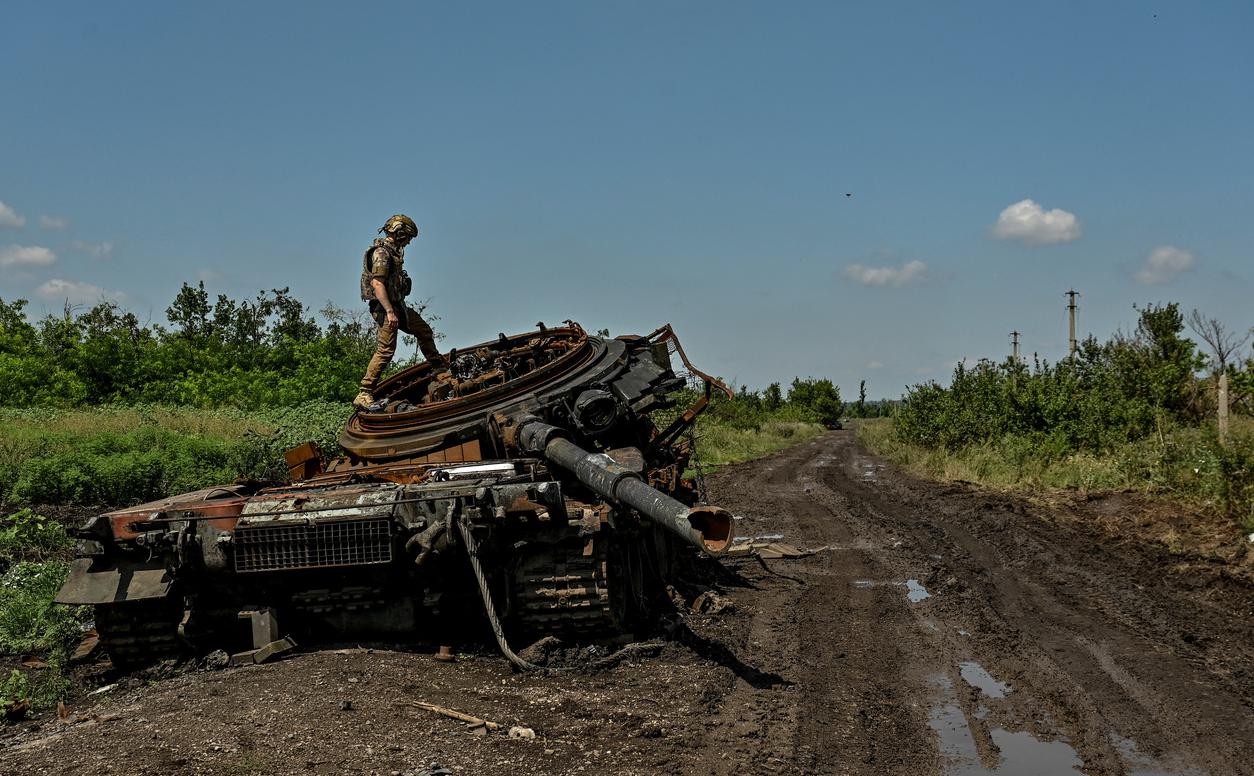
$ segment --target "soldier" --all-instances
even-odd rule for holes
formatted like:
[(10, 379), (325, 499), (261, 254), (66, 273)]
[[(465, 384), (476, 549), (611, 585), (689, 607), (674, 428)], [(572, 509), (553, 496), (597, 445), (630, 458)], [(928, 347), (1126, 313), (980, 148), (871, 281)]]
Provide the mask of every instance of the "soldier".
[(418, 229), (413, 220), (403, 214), (391, 216), (379, 231), (385, 236), (376, 239), (364, 255), (361, 279), (361, 296), (369, 305), (370, 312), (379, 327), (376, 351), (370, 361), (360, 384), (361, 390), (353, 402), (354, 407), (367, 410), (378, 409), (372, 394), (380, 376), (395, 354), (398, 329), (416, 337), (420, 349), (427, 361), (437, 368), (445, 366), (447, 362), (437, 349), (432, 330), (417, 311), (405, 304), (405, 297), (411, 292), (411, 281), (403, 266), (405, 246), (418, 235)]

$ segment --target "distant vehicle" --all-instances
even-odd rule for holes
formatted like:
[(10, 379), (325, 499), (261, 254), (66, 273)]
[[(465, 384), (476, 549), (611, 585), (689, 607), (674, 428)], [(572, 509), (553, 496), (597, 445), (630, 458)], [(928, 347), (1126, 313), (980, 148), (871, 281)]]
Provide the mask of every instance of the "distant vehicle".
[(842, 430), (846, 421), (842, 422), (842, 420), (828, 420), (823, 422), (824, 427), (830, 430)]

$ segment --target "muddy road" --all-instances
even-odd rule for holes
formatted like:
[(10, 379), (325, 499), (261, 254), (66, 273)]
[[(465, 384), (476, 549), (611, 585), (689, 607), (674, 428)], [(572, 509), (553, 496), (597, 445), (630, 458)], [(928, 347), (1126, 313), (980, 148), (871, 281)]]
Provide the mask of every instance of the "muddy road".
[[(1081, 509), (1050, 509), (974, 489), (916, 481), (864, 453), (850, 432), (836, 432), (764, 459), (722, 470), (711, 482), (714, 499), (739, 515), (742, 535), (783, 534), (786, 542), (817, 551), (801, 559), (728, 562), (740, 578), (721, 587), (733, 610), (689, 617), (687, 633), (652, 657), (638, 657), (594, 676), (515, 675), (504, 660), (486, 652), (443, 665), (422, 652), (325, 648), (266, 666), (180, 673), (154, 682), (132, 681), (74, 710), (69, 720), (45, 719), (0, 731), (0, 773), (414, 773), (436, 761), (457, 774), (1139, 774), (1254, 774), (1254, 587), (1229, 564), (1167, 552), (1162, 545), (1111, 534)], [(535, 740), (471, 734), (464, 724), (415, 708), (416, 700), (535, 730)]]

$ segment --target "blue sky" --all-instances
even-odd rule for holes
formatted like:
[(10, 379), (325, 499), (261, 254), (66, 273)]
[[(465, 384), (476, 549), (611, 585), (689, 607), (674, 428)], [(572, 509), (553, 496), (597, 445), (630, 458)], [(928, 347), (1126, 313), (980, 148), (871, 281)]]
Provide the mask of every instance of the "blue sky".
[(424, 230), (406, 262), (452, 346), (567, 318), (620, 333), (673, 322), (699, 366), (754, 388), (798, 375), (831, 376), (849, 397), (866, 378), (870, 396), (897, 396), (908, 383), (947, 376), (956, 359), (1006, 355), (1010, 330), (1023, 331), (1024, 351), (1054, 359), (1066, 350), (1065, 290), (1081, 290), (1080, 330), (1104, 336), (1135, 321), (1134, 303), (1175, 300), (1243, 329), (1254, 324), (1254, 6), (1247, 3), (473, 3), (12, 3), (6, 3), (0, 41), (0, 298), (29, 298), (36, 313), (105, 296), (158, 320), (183, 280), (236, 296), (288, 285), (306, 303), (356, 306), (359, 255), (388, 214), (408, 212)]

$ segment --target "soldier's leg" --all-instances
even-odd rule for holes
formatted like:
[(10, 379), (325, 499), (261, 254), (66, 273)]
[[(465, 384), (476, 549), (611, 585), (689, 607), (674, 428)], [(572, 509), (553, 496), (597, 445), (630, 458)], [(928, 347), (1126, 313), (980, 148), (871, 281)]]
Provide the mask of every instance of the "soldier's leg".
[(391, 362), (396, 350), (397, 336), (397, 330), (386, 325), (386, 318), (382, 315), (375, 316), (378, 327), (376, 350), (369, 362), (360, 384), (361, 390), (354, 404), (368, 404), (373, 402), (372, 394), (381, 374)]
[(417, 338), (419, 348), (426, 360), (438, 366), (446, 365), (446, 360), (439, 350), (436, 344), (433, 331), (430, 326), (417, 311), (407, 305), (404, 309), (403, 330)]

